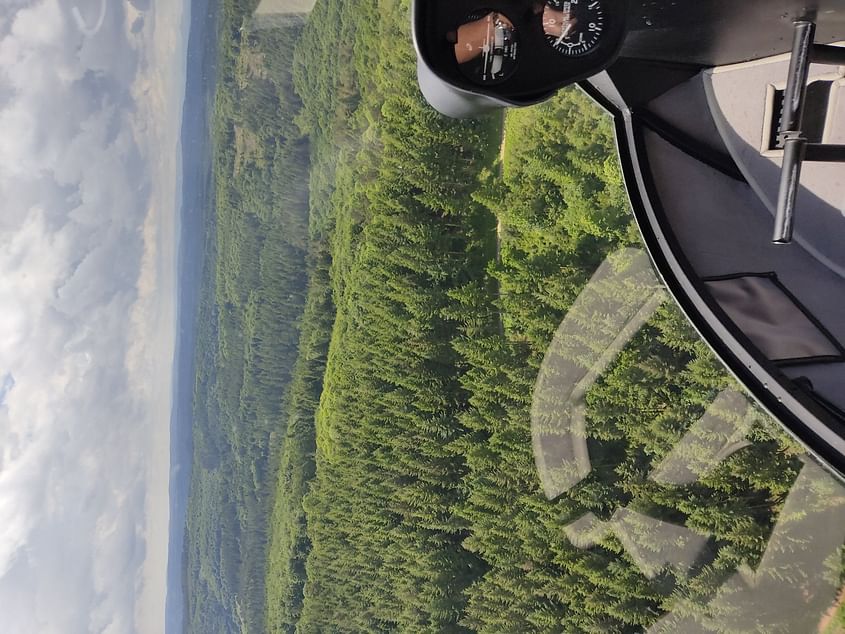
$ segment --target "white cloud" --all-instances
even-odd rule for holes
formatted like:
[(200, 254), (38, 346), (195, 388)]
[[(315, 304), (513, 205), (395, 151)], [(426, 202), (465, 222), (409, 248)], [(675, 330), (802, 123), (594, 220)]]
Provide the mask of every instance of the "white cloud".
[(77, 27), (80, 18), (93, 28), (101, 21), (101, 0), (5, 0), (0, 8), (0, 477), (0, 630), (13, 633), (158, 632), (163, 626), (168, 514), (169, 411), (174, 329), (174, 228), (178, 181), (177, 151), (185, 54), (181, 3), (168, 0), (148, 9), (141, 30), (130, 31), (139, 9), (111, 0), (99, 29)]

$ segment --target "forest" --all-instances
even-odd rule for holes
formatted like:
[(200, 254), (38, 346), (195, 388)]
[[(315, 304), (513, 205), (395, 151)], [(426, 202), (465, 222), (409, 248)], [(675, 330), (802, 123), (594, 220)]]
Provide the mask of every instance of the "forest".
[[(416, 85), (406, 0), (318, 0), (308, 19), (256, 29), (255, 2), (226, 0), (222, 7), (220, 76), (215, 115), (215, 218), (206, 239), (213, 260), (203, 296), (195, 405), (195, 452), (186, 561), (190, 632), (453, 632), (524, 633), (718, 630), (721, 616), (745, 624), (738, 631), (767, 631), (752, 607), (764, 599), (730, 585), (740, 566), (787, 578), (796, 570), (769, 562), (766, 549), (792, 490), (809, 472), (802, 450), (753, 406), (714, 408), (738, 387), (666, 296), (583, 396), (592, 470), (551, 500), (545, 493), (532, 448), (537, 381), (561, 322), (577, 314), (577, 300), (604, 262), (624, 270), (624, 254), (638, 251), (640, 242), (628, 205), (614, 147), (612, 120), (580, 91), (569, 88), (544, 105), (476, 120), (454, 121), (439, 116), (424, 103)], [(696, 480), (679, 484), (655, 477), (677, 444), (707, 415), (746, 434), (733, 453)], [(701, 554), (681, 567), (656, 563), (653, 526), (633, 516), (687, 527)], [(801, 610), (784, 601), (779, 618), (786, 632), (813, 629), (832, 596), (805, 584)], [(844, 500), (818, 478), (818, 514), (834, 511)], [(842, 561), (828, 558), (823, 562), (838, 588)], [(583, 331), (601, 328), (601, 315)]]
[(212, 120), (214, 207), (205, 235), (206, 262), (199, 312), (193, 430), (194, 450), (185, 544), (186, 630), (193, 632), (260, 632), (263, 628), (267, 527), (292, 377), (299, 346), (299, 324), (306, 302), (309, 249), (308, 214), (308, 142), (294, 121), (300, 105), (291, 74), (292, 50), (285, 45), (300, 34), (302, 21), (279, 28), (259, 29), (248, 18), (256, 4), (225, 0), (221, 7), (217, 89)]

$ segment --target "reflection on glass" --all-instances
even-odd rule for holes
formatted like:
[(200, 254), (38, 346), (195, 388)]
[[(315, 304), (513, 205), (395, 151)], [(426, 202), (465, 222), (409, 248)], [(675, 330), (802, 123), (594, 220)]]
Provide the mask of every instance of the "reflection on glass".
[(454, 41), (455, 57), (463, 73), (472, 80), (481, 83), (493, 83), (504, 80), (511, 76), (516, 69), (518, 58), (518, 36), (512, 22), (504, 14), (493, 11), (480, 11), (472, 14), (466, 23), (462, 24), (455, 33), (450, 34), (450, 39)]
[(759, 413), (750, 404), (746, 396), (731, 387), (719, 393), (705, 413), (689, 430), (657, 467), (651, 476), (654, 480), (663, 484), (690, 485), (707, 475), (729, 456), (750, 444), (746, 437), (754, 421), (759, 419)]
[(647, 256), (642, 250), (624, 249), (606, 260), (570, 309), (548, 349), (537, 382), (532, 403), (531, 416), (535, 458), (546, 496), (552, 500), (570, 489), (587, 476), (591, 470), (585, 424), (585, 395), (592, 385), (667, 297), (652, 272)]
[(71, 9), (71, 13), (80, 31), (85, 35), (89, 37), (96, 35), (102, 28), (104, 24), (108, 7), (107, 0), (101, 0), (99, 10), (99, 14), (95, 21), (91, 24), (85, 18), (79, 8), (75, 6)]
[[(652, 594), (642, 618), (648, 632), (816, 632), (826, 611), (837, 602), (845, 540), (845, 486), (802, 451), (733, 384), (714, 380), (708, 400), (683, 405), (701, 414), (686, 421), (664, 416), (660, 404), (649, 413), (627, 393), (624, 401), (614, 401), (614, 391), (630, 392), (635, 377), (647, 385), (689, 352), (659, 324), (668, 317), (665, 297), (643, 251), (624, 249), (611, 255), (599, 268), (566, 315), (545, 355), (535, 386), (531, 414), (534, 456), (545, 494), (568, 514), (563, 533), (574, 548), (600, 557), (625, 574), (641, 575), (644, 595)], [(679, 387), (656, 397), (656, 403), (678, 401), (688, 396), (681, 387), (702, 369), (686, 367), (671, 380)], [(666, 381), (653, 383), (666, 390)]]

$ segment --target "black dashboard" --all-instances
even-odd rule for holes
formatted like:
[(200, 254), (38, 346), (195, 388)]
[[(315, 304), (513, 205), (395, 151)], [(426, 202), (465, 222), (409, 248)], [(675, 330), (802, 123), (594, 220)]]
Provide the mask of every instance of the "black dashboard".
[(458, 88), (512, 102), (529, 102), (545, 96), (563, 86), (596, 74), (614, 61), (624, 40), (627, 0), (417, 0), (414, 4), (414, 34), (420, 57), (441, 79)]
[(418, 55), (425, 68), (441, 82), (464, 94), (479, 95), (496, 100), (497, 106), (530, 104), (545, 99), (561, 87), (587, 78), (613, 65), (614, 81), (638, 93), (650, 90), (639, 85), (643, 74), (631, 71), (633, 66), (644, 65), (694, 72), (706, 67), (742, 62), (789, 51), (794, 19), (810, 19), (817, 23), (816, 43), (827, 43), (845, 40), (845, 12), (841, 0), (734, 0), (413, 0), (413, 29)]

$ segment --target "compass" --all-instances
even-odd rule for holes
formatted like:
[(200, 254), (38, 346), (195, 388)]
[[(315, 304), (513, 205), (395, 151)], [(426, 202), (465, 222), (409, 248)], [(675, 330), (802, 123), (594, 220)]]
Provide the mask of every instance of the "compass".
[(560, 54), (573, 57), (587, 55), (597, 48), (602, 40), (606, 27), (606, 21), (602, 0), (546, 0), (542, 19), (545, 36), (550, 45)]

